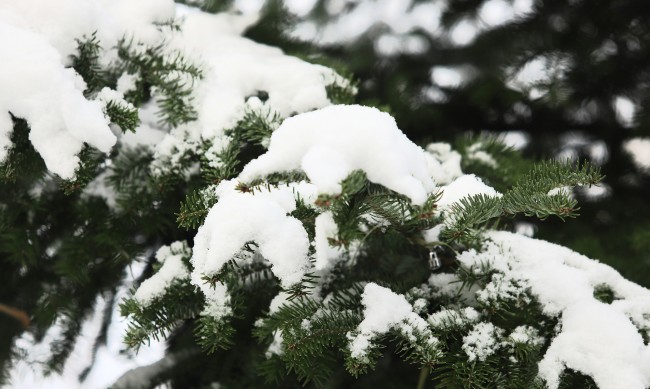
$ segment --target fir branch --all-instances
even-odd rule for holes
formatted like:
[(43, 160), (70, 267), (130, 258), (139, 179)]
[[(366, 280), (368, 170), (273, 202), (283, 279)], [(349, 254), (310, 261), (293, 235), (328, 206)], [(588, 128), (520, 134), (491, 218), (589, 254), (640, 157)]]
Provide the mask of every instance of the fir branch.
[(178, 225), (186, 229), (195, 229), (202, 224), (210, 209), (217, 201), (217, 196), (209, 193), (214, 192), (208, 188), (201, 190), (197, 190), (187, 195), (185, 201), (180, 204), (180, 211), (176, 214)]
[(527, 216), (534, 216), (543, 220), (550, 216), (557, 216), (561, 218), (577, 216), (577, 201), (564, 192), (553, 193), (552, 191), (564, 187), (573, 187), (577, 185), (593, 185), (603, 179), (598, 169), (587, 163), (576, 168), (569, 164), (555, 161), (537, 163), (532, 170), (518, 181), (514, 186), (501, 197), (478, 195), (467, 197), (452, 205), (448, 211), (447, 227), (443, 230), (441, 237), (448, 242), (472, 242), (477, 240), (477, 227), (492, 219), (503, 216), (512, 216), (521, 213)]
[(159, 115), (162, 122), (173, 127), (196, 119), (197, 115), (192, 105), (192, 89), (194, 81), (203, 78), (203, 72), (199, 67), (191, 63), (179, 52), (170, 52), (166, 48), (165, 43), (161, 43), (155, 46), (145, 46), (132, 40), (123, 40), (118, 43), (118, 54), (122, 62), (123, 70), (131, 74), (140, 74), (141, 80), (138, 86), (138, 90), (129, 92), (126, 97), (132, 104), (139, 106), (148, 99), (154, 87), (158, 97), (157, 102), (160, 108)]
[(132, 298), (126, 299), (120, 304), (120, 314), (129, 318), (129, 323), (124, 341), (128, 347), (136, 349), (153, 339), (158, 340), (165, 337), (177, 326), (180, 321), (196, 317), (202, 309), (204, 304), (204, 299), (202, 294), (196, 291), (195, 287), (189, 283), (189, 279), (175, 280), (165, 291), (164, 295), (157, 297), (145, 307)]
[(79, 155), (80, 163), (75, 172), (75, 176), (73, 180), (66, 180), (62, 181), (61, 186), (65, 194), (69, 195), (82, 189), (97, 176), (100, 166), (106, 158), (105, 154), (85, 144)]
[(213, 353), (220, 349), (226, 349), (230, 347), (234, 344), (232, 338), (235, 332), (234, 328), (230, 322), (224, 318), (219, 319), (209, 316), (202, 316), (198, 319), (195, 331), (195, 339), (202, 349), (209, 354)]
[(105, 111), (106, 115), (109, 117), (110, 121), (121, 128), (123, 132), (129, 131), (134, 132), (140, 123), (138, 111), (136, 108), (127, 106), (114, 101), (110, 101), (106, 104)]
[(107, 77), (106, 73), (99, 64), (99, 53), (101, 48), (96, 30), (88, 37), (81, 39), (76, 39), (77, 45), (77, 54), (72, 55), (72, 66), (79, 75), (81, 75), (85, 82), (87, 87), (83, 94), (87, 97), (98, 91), (107, 84)]

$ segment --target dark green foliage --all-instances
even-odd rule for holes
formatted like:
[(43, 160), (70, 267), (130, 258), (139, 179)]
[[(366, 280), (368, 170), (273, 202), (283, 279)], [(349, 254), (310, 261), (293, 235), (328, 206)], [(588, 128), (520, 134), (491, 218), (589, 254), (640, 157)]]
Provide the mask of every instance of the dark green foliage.
[(81, 40), (77, 39), (78, 49), (78, 53), (72, 56), (72, 66), (75, 70), (85, 81), (87, 88), (84, 93), (87, 97), (97, 92), (106, 85), (107, 76), (105, 71), (99, 64), (99, 59), (100, 43), (94, 31), (92, 35)]
[(137, 109), (129, 107), (114, 101), (109, 101), (106, 105), (105, 111), (107, 116), (110, 118), (111, 122), (120, 127), (124, 132), (128, 131), (135, 132), (136, 127), (140, 124), (140, 121)]
[(176, 327), (180, 321), (194, 318), (199, 314), (204, 302), (203, 296), (185, 279), (174, 281), (165, 294), (144, 307), (133, 299), (126, 299), (120, 306), (121, 315), (131, 319), (125, 338), (126, 345), (137, 350), (142, 345), (153, 339), (158, 340), (166, 338)]
[(164, 42), (154, 47), (144, 46), (137, 42), (122, 40), (118, 46), (118, 54), (123, 62), (121, 66), (126, 72), (139, 76), (136, 85), (137, 89), (126, 94), (127, 100), (138, 107), (151, 97), (151, 88), (155, 87), (159, 96), (157, 102), (160, 108), (159, 115), (162, 122), (172, 127), (196, 119), (196, 113), (190, 103), (193, 81), (202, 78), (202, 70), (197, 66), (189, 62), (178, 52), (167, 52)]
[(12, 116), (14, 127), (10, 137), (13, 145), (9, 151), (7, 159), (0, 164), (0, 178), (3, 183), (17, 183), (17, 181), (23, 181), (38, 180), (45, 172), (45, 165), (40, 155), (36, 152), (28, 138), (29, 134), (29, 127), (25, 120), (16, 118)]
[(79, 154), (80, 164), (75, 173), (75, 178), (72, 180), (64, 180), (61, 185), (64, 192), (67, 195), (71, 194), (84, 188), (88, 183), (94, 179), (101, 170), (100, 166), (106, 158), (104, 154), (86, 145)]
[(502, 197), (493, 197), (485, 195), (477, 195), (464, 198), (450, 208), (454, 216), (454, 223), (443, 231), (443, 238), (452, 240), (461, 239), (471, 241), (476, 238), (476, 227), (494, 218), (502, 216), (512, 216), (521, 213), (527, 216), (534, 216), (542, 220), (550, 216), (556, 216), (562, 219), (566, 217), (575, 217), (577, 213), (577, 200), (570, 197), (568, 190), (560, 190), (555, 193), (551, 191), (566, 187), (571, 188), (577, 185), (596, 185), (602, 178), (598, 170), (587, 163), (576, 169), (567, 163), (555, 162), (545, 162), (535, 165), (533, 169), (519, 180), (512, 188), (504, 193)]
[(198, 190), (188, 194), (188, 195), (185, 201), (180, 204), (180, 210), (177, 216), (177, 222), (179, 226), (188, 229), (195, 229), (202, 224), (209, 210), (216, 202), (216, 196), (210, 196), (206, 194), (206, 190)]
[[(530, 171), (534, 165), (534, 161), (528, 158), (524, 158), (521, 152), (515, 150), (505, 145), (502, 139), (495, 135), (483, 134), (476, 135), (470, 134), (470, 135), (457, 138), (454, 145), (456, 150), (462, 155), (461, 165), (463, 172), (475, 174), (480, 177), (487, 184), (501, 192), (507, 191), (524, 175)], [(482, 151), (487, 153), (494, 161), (497, 166), (492, 166), (478, 159), (469, 156), (477, 151)]]

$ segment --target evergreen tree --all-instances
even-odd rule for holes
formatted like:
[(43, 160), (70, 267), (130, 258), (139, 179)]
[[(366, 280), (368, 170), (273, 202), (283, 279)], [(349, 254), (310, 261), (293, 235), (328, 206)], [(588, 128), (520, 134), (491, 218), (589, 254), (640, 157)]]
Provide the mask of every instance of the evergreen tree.
[[(319, 3), (296, 19), (280, 2), (267, 2), (258, 19), (234, 13), (236, 3), (212, 1), (94, 2), (92, 7), (68, 0), (61, 9), (35, 0), (0, 4), (0, 50), (10, 54), (0, 67), (0, 258), (3, 267), (0, 306), (2, 380), (9, 383), (11, 365), (30, 358), (22, 344), (45, 342), (51, 350), (42, 370), (61, 373), (73, 354), (85, 321), (99, 317), (91, 361), (78, 372), (81, 383), (88, 377), (97, 351), (106, 341), (115, 305), (130, 322), (123, 341), (133, 353), (153, 340), (166, 339), (167, 356), (154, 364), (127, 372), (114, 383), (115, 388), (156, 387), (315, 387), (568, 388), (572, 387), (643, 388), (650, 387), (650, 292), (602, 264), (564, 247), (511, 232), (523, 221), (541, 220), (567, 235), (544, 233), (590, 251), (574, 241), (588, 234), (555, 223), (578, 216), (578, 196), (605, 179), (618, 198), (618, 185), (630, 187), (630, 197), (647, 187), (643, 171), (635, 171), (636, 186), (612, 180), (610, 165), (569, 160), (534, 161), (490, 134), (458, 135), (461, 131), (481, 129), (502, 130), (529, 126), (535, 158), (546, 154), (533, 130), (575, 123), (578, 107), (590, 92), (578, 81), (587, 74), (579, 52), (559, 77), (534, 85), (545, 90), (543, 99), (531, 98), (532, 86), (508, 85), (503, 73), (556, 49), (552, 43), (581, 30), (583, 20), (599, 20), (601, 10), (580, 20), (587, 4), (540, 2), (522, 19), (486, 30), (467, 47), (446, 46), (424, 27), (399, 37), (401, 44), (386, 47), (395, 36), (378, 29), (316, 46), (291, 37), (287, 32), (306, 23), (326, 27), (374, 2)], [(603, 141), (616, 116), (608, 105), (618, 94), (644, 99), (641, 74), (594, 100), (600, 114), (582, 130)], [(474, 80), (460, 88), (431, 86), (430, 69), (459, 64), (473, 68)], [(480, 12), (483, 2), (449, 2), (440, 19), (444, 28)], [(643, 34), (643, 26), (622, 22), (639, 17), (634, 2), (616, 5), (622, 16), (611, 24), (616, 34)], [(643, 249), (642, 213), (630, 229), (636, 250)], [(548, 32), (538, 25), (554, 14), (568, 25)], [(435, 11), (427, 1), (401, 8), (408, 14)], [(494, 54), (483, 53), (492, 42), (504, 43)], [(595, 34), (589, 45), (616, 37)], [(643, 62), (641, 55), (623, 51), (630, 61)], [(609, 163), (627, 159), (617, 148)], [(415, 36), (428, 42), (425, 51), (416, 43)], [(503, 42), (515, 30), (522, 38)], [(628, 136), (616, 135), (619, 148)], [(644, 127), (642, 113), (634, 123)], [(340, 59), (353, 58), (344, 68)]]

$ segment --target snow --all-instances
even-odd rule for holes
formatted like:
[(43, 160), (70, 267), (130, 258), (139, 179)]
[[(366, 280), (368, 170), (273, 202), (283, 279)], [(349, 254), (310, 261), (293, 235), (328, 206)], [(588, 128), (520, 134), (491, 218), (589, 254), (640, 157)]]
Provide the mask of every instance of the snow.
[(75, 155), (80, 152), (85, 142), (104, 152), (108, 152), (115, 143), (116, 139), (109, 127), (100, 102), (87, 100), (82, 93), (85, 88), (85, 83), (74, 71), (63, 67), (61, 55), (42, 36), (28, 30), (17, 28), (0, 19), (0, 51), (13, 54), (4, 58), (0, 63), (0, 89), (13, 92), (0, 95), (0, 163), (6, 158), (12, 126), (8, 111), (18, 118), (25, 118), (31, 127), (29, 139), (42, 157), (48, 169), (66, 179), (73, 178), (80, 159)]
[(472, 330), (467, 335), (463, 337), (463, 344), (461, 347), (464, 352), (468, 355), (468, 361), (473, 362), (477, 359), (484, 362), (486, 358), (495, 353), (500, 346), (499, 339), (502, 336), (503, 330), (488, 322), (481, 322), (476, 324)]
[(283, 340), (282, 330), (279, 329), (275, 331), (274, 330), (272, 343), (269, 346), (265, 354), (266, 358), (270, 358), (274, 355), (283, 355), (283, 346), (284, 338)]
[(70, 56), (77, 53), (77, 40), (88, 39), (94, 32), (100, 43), (99, 62), (104, 68), (117, 59), (117, 42), (126, 35), (139, 42), (156, 43), (162, 39), (161, 32), (154, 23), (170, 20), (174, 15), (174, 2), (170, 0), (151, 0), (134, 2), (127, 0), (105, 1), (62, 0), (55, 2), (44, 2), (36, 0), (7, 0), (0, 3), (0, 51), (13, 53), (0, 63), (0, 89), (13, 91), (0, 98), (0, 162), (6, 159), (12, 125), (7, 112), (26, 120), (31, 127), (29, 139), (42, 157), (48, 170), (66, 179), (73, 178), (79, 163), (77, 155), (85, 143), (107, 153), (117, 141), (108, 125), (108, 121), (103, 112), (103, 102), (86, 99), (82, 93), (87, 87), (81, 78), (73, 69), (64, 67), (70, 65)]
[[(168, 34), (167, 38), (171, 49), (175, 48), (185, 54), (192, 63), (201, 64), (204, 75), (203, 79), (194, 81), (192, 96), (192, 105), (198, 117), (191, 130), (171, 132), (158, 149), (155, 159), (160, 161), (160, 172), (165, 173), (165, 166), (174, 166), (173, 156), (194, 148), (198, 140), (212, 140), (223, 135), (224, 130), (231, 129), (243, 118), (246, 111), (253, 108), (261, 112), (275, 112), (282, 118), (298, 113), (324, 107), (331, 104), (325, 88), (332, 83), (346, 87), (349, 83), (330, 68), (305, 62), (295, 57), (285, 55), (280, 49), (256, 43), (240, 36), (256, 19), (255, 15), (210, 14), (179, 6), (184, 18), (180, 22), (181, 30)], [(267, 92), (268, 100), (263, 103), (251, 98), (261, 92)], [(252, 100), (258, 101), (251, 108)]]
[(628, 140), (624, 142), (623, 147), (626, 152), (631, 156), (633, 161), (637, 168), (641, 170), (646, 172), (650, 172), (650, 138), (637, 137)]
[(515, 9), (510, 3), (504, 0), (487, 0), (480, 8), (478, 12), (481, 19), (484, 23), (491, 27), (499, 26), (513, 19), (515, 15)]
[(453, 309), (448, 309), (443, 307), (438, 311), (428, 316), (427, 320), (430, 325), (435, 328), (442, 328), (456, 326), (462, 326), (476, 322), (479, 318), (479, 314), (473, 307), (467, 307), (461, 310)]
[(414, 204), (422, 205), (435, 187), (429, 175), (427, 161), (424, 151), (407, 138), (399, 129), (391, 116), (374, 108), (354, 105), (336, 105), (305, 113), (286, 119), (272, 135), (268, 151), (245, 166), (239, 177), (241, 181), (249, 181), (276, 172), (286, 172), (298, 169), (302, 169), (313, 184), (317, 186), (320, 193), (335, 195), (341, 192), (340, 182), (355, 170), (363, 170), (370, 181), (380, 184), (410, 198)]
[(461, 20), (452, 27), (450, 31), (450, 39), (453, 44), (457, 46), (464, 46), (468, 45), (473, 42), (476, 37), (480, 31), (477, 23), (473, 20), (465, 18)]
[(315, 222), (315, 237), (314, 241), (315, 251), (315, 259), (314, 268), (319, 271), (326, 271), (331, 269), (341, 258), (345, 251), (342, 247), (333, 247), (329, 242), (329, 238), (336, 238), (338, 232), (338, 228), (334, 220), (332, 212), (326, 211), (316, 217)]
[(444, 223), (443, 225), (442, 223), (437, 225), (430, 229), (424, 230), (422, 233), (424, 239), (426, 243), (432, 243), (441, 241), (439, 236), (442, 231), (443, 227), (444, 229)]
[(443, 187), (443, 193), (437, 204), (439, 208), (446, 208), (464, 198), (481, 194), (492, 197), (501, 197), (501, 194), (489, 186), (483, 183), (482, 180), (475, 175), (471, 174), (467, 174), (458, 178), (449, 184)]
[(526, 132), (522, 131), (506, 131), (500, 134), (500, 138), (503, 144), (515, 150), (523, 150), (529, 144), (530, 140), (530, 136)]
[(212, 207), (194, 239), (194, 251), (191, 261), (194, 268), (191, 281), (205, 292), (209, 287), (204, 285), (201, 276), (216, 274), (247, 242), (254, 241), (258, 246), (260, 254), (272, 264), (271, 270), (280, 280), (285, 288), (300, 282), (310, 266), (308, 254), (310, 245), (307, 234), (300, 221), (288, 215), (295, 207), (295, 196), (291, 187), (265, 193), (240, 193), (233, 189), (234, 181), (226, 181), (217, 187), (218, 203)]
[(143, 306), (147, 306), (158, 297), (164, 294), (167, 288), (176, 280), (185, 279), (189, 278), (189, 271), (183, 262), (183, 258), (190, 256), (191, 251), (185, 242), (177, 241), (168, 246), (162, 246), (156, 253), (156, 258), (162, 265), (154, 275), (142, 282), (135, 293), (134, 298)]
[[(322, 26), (315, 42), (322, 45), (343, 44), (353, 42), (361, 37), (375, 26), (382, 26), (395, 35), (405, 35), (417, 29), (425, 31), (432, 35), (438, 28), (444, 5), (440, 3), (430, 2), (413, 4), (410, 0), (371, 0), (359, 2), (351, 11), (343, 13), (345, 6), (329, 9), (331, 15), (338, 14), (331, 23)], [(330, 7), (333, 2), (329, 2)]]
[(493, 168), (497, 168), (498, 164), (494, 157), (482, 149), (484, 146), (483, 142), (476, 142), (467, 148), (467, 160), (473, 160)]
[[(500, 290), (503, 294), (499, 297), (506, 298), (516, 292), (529, 288), (530, 292), (542, 305), (544, 314), (559, 318), (561, 326), (539, 365), (539, 374), (547, 383), (551, 389), (558, 388), (560, 375), (565, 368), (573, 369), (592, 377), (601, 389), (628, 388), (646, 388), (650, 383), (650, 347), (646, 345), (638, 331), (650, 329), (650, 291), (625, 279), (612, 268), (558, 245), (503, 231), (490, 231), (486, 235), (490, 240), (479, 254), (472, 249), (461, 254), (458, 258), (462, 265), (475, 271), (487, 263), (502, 276), (496, 280), (508, 288), (496, 288), (487, 292), (493, 299)], [(611, 289), (616, 299), (609, 305), (594, 298), (595, 288), (605, 286)], [(513, 289), (512, 281), (516, 281), (520, 286)]]
[(432, 178), (436, 183), (441, 185), (448, 184), (463, 175), (461, 168), (461, 155), (457, 151), (453, 150), (448, 143), (429, 143), (426, 147), (426, 156), (429, 166), (429, 172)]
[(414, 330), (427, 336), (427, 343), (433, 346), (439, 341), (430, 334), (426, 321), (414, 312), (412, 307), (403, 295), (396, 294), (389, 289), (370, 282), (365, 287), (362, 296), (362, 303), (364, 307), (363, 320), (359, 325), (355, 333), (348, 333), (349, 342), (349, 349), (352, 357), (356, 359), (365, 359), (373, 339), (395, 328), (410, 338)]
[(291, 296), (289, 293), (280, 291), (272, 300), (269, 306), (269, 315), (272, 315), (276, 313), (285, 305), (289, 304), (289, 297)]
[(448, 88), (456, 88), (460, 86), (464, 81), (466, 77), (465, 72), (462, 68), (440, 66), (436, 66), (431, 69), (431, 76), (433, 83), (441, 87)]
[(514, 343), (539, 345), (543, 344), (543, 338), (539, 336), (538, 331), (534, 328), (526, 325), (522, 325), (515, 328), (512, 333), (508, 337), (510, 341)]
[(37, 365), (47, 357), (51, 350), (52, 342), (60, 337), (63, 328), (57, 323), (48, 330), (43, 340), (36, 342), (32, 334), (24, 333), (16, 342), (16, 346), (24, 350), (29, 359), (18, 361), (12, 368), (10, 374), (11, 387), (25, 388), (72, 389), (78, 388), (99, 389), (109, 387), (127, 370), (152, 363), (163, 358), (165, 351), (165, 342), (154, 340), (149, 344), (141, 346), (136, 356), (124, 351), (123, 337), (128, 325), (127, 319), (120, 316), (118, 302), (127, 296), (135, 278), (139, 276), (144, 268), (144, 261), (136, 262), (131, 266), (117, 292), (112, 309), (112, 320), (108, 329), (106, 343), (98, 348), (93, 365), (84, 382), (79, 382), (79, 374), (89, 365), (95, 338), (100, 328), (103, 311), (107, 308), (107, 301), (102, 295), (97, 298), (94, 311), (82, 324), (82, 332), (75, 345), (70, 358), (65, 364), (62, 374), (43, 377)]

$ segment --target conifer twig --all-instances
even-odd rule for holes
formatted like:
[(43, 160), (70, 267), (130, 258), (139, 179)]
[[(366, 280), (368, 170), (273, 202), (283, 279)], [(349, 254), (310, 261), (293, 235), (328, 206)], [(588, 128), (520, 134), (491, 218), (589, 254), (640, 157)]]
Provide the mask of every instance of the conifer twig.
[(24, 328), (29, 327), (31, 321), (28, 315), (25, 311), (0, 303), (0, 312), (4, 313), (19, 321)]

